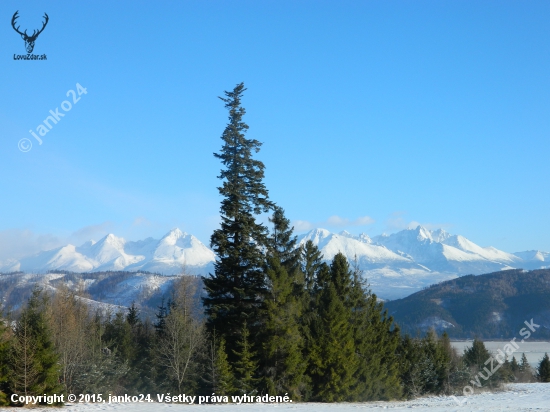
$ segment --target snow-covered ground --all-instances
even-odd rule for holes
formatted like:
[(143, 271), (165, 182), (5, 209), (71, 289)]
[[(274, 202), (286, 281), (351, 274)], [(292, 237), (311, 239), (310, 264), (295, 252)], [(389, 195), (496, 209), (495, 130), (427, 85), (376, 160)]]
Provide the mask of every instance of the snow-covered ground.
[[(409, 411), (410, 409), (425, 410), (432, 412), (493, 411), (550, 411), (550, 383), (544, 384), (537, 383), (533, 384), (511, 384), (503, 392), (483, 393), (467, 397), (461, 397), (457, 398), (460, 404), (450, 397), (433, 397), (421, 398), (410, 401), (387, 402), (351, 403), (323, 404), (319, 403), (252, 404), (196, 405), (145, 403), (111, 404), (83, 404), (67, 405), (63, 410), (79, 412), (105, 411), (122, 412), (130, 411), (149, 412), (157, 411), (176, 412), (186, 410), (190, 408), (204, 408), (208, 411), (221, 411), (226, 412), (247, 410), (248, 411), (259, 411), (334, 412), (355, 412), (363, 410), (376, 410)], [(37, 408), (33, 411), (51, 412), (52, 408)]]

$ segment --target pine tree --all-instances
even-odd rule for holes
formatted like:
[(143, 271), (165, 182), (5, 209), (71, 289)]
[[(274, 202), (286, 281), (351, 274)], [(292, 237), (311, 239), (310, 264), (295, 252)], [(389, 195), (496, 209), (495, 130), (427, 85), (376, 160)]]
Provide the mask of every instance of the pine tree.
[(317, 280), (316, 278), (318, 272), (321, 267), (323, 257), (320, 251), (316, 245), (309, 239), (302, 250), (301, 258), (302, 268), (302, 272), (304, 273), (305, 281), (305, 286), (306, 290), (312, 294)]
[(467, 366), (474, 367), (478, 370), (483, 370), (485, 363), (491, 356), (489, 352), (482, 341), (478, 339), (474, 339), (471, 347), (465, 349), (464, 354), (464, 360)]
[(350, 302), (352, 314), (350, 322), (352, 326), (356, 352), (359, 358), (359, 365), (357, 373), (357, 380), (354, 400), (362, 401), (380, 399), (389, 399), (396, 398), (401, 395), (400, 387), (398, 361), (396, 353), (400, 340), (399, 331), (393, 323), (393, 319), (383, 310), (383, 304), (378, 301), (376, 295), (371, 293), (362, 278), (362, 274), (356, 264), (352, 274), (352, 281), (350, 291)]
[(486, 348), (483, 342), (477, 338), (473, 340), (472, 347), (465, 349), (464, 356), (464, 363), (471, 369), (474, 374), (479, 374), (482, 376), (487, 376), (487, 379), (483, 378), (483, 379), (491, 388), (494, 384), (498, 384), (503, 378), (502, 374), (498, 372), (494, 374), (485, 371), (485, 363), (491, 356), (490, 352)]
[(8, 366), (10, 349), (10, 340), (9, 332), (8, 328), (4, 326), (4, 320), (0, 318), (0, 406), (8, 405), (9, 401), (8, 395), (9, 393), (8, 385), (9, 381), (9, 370)]
[(344, 256), (338, 253), (333, 260), (329, 270), (326, 265), (322, 265), (317, 275), (317, 294), (316, 299), (317, 315), (314, 319), (311, 326), (310, 357), (310, 374), (312, 379), (313, 393), (313, 399), (318, 401), (329, 402), (343, 401), (353, 399), (354, 395), (355, 376), (359, 365), (353, 334), (353, 329), (350, 323), (352, 312), (349, 304), (351, 280), (348, 266)]
[(550, 381), (550, 359), (547, 353), (546, 352), (544, 356), (541, 360), (538, 366), (537, 371), (537, 377), (539, 381), (545, 383), (549, 383)]
[(221, 203), (221, 228), (214, 231), (211, 240), (211, 246), (217, 256), (214, 274), (203, 278), (207, 295), (203, 301), (208, 319), (207, 324), (210, 333), (215, 329), (220, 336), (225, 338), (229, 347), (234, 347), (236, 342), (241, 339), (243, 321), (247, 321), (254, 342), (261, 328), (261, 314), (265, 297), (267, 292), (264, 269), (265, 257), (261, 248), (267, 247), (267, 228), (256, 221), (256, 216), (271, 209), (274, 205), (268, 198), (268, 192), (262, 181), (264, 176), (264, 164), (252, 158), (252, 154), (259, 151), (261, 144), (258, 140), (245, 138), (248, 125), (242, 120), (246, 110), (241, 106), (241, 98), (245, 89), (242, 83), (229, 92), (225, 92), (226, 98), (221, 98), (229, 112), (229, 122), (222, 135), (223, 145), (221, 153), (215, 155), (222, 163), (224, 167), (218, 177), (223, 181), (222, 186), (218, 188), (223, 199)]
[(521, 373), (522, 372), (531, 372), (531, 367), (529, 363), (525, 354), (524, 352), (522, 355), (522, 356), (519, 369)]
[(520, 367), (514, 355), (513, 357), (510, 366), (511, 372), (516, 376), (520, 369)]
[(293, 234), (293, 227), (290, 226), (290, 220), (285, 217), (283, 208), (275, 206), (273, 215), (268, 219), (273, 225), (272, 232), (268, 239), (268, 245), (271, 250), (273, 255), (277, 255), (283, 266), (289, 274), (292, 274), (299, 269), (299, 262), (302, 249), (297, 247), (297, 238)]
[(232, 395), (235, 391), (235, 380), (231, 366), (228, 361), (225, 339), (221, 338), (220, 342), (217, 348), (216, 347), (214, 368), (216, 377), (213, 387), (214, 392), (220, 395)]
[(241, 330), (241, 339), (237, 343), (238, 350), (232, 350), (236, 358), (234, 365), (236, 391), (241, 394), (251, 395), (256, 393), (259, 380), (256, 376), (258, 365), (256, 358), (256, 352), (253, 351), (249, 340), (250, 333), (248, 329), (246, 320)]
[(59, 382), (60, 369), (58, 356), (55, 351), (50, 330), (45, 315), (45, 310), (47, 298), (40, 289), (34, 289), (26, 307), (22, 312), (15, 329), (12, 351), (13, 378), (12, 383), (14, 391), (30, 395), (62, 393), (63, 389)]
[(262, 356), (263, 374), (266, 381), (267, 392), (272, 394), (287, 393), (293, 399), (300, 399), (303, 389), (303, 376), (306, 364), (302, 360), (303, 338), (300, 332), (299, 320), (301, 315), (301, 303), (293, 291), (293, 284), (287, 271), (276, 255), (268, 257), (266, 270), (269, 286), (269, 294), (265, 302), (266, 306), (266, 319), (263, 333)]

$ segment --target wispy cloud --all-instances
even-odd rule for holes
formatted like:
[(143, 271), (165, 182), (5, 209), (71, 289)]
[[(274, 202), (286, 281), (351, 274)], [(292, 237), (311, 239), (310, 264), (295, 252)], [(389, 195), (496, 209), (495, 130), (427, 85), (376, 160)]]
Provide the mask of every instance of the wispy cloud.
[(389, 218), (386, 221), (386, 229), (391, 232), (391, 231), (395, 231), (407, 229), (414, 229), (420, 225), (430, 230), (443, 229), (451, 228), (451, 224), (445, 223), (441, 223), (419, 222), (414, 220), (408, 221), (408, 219), (405, 219), (406, 212), (399, 211), (391, 214)]
[(115, 225), (111, 222), (107, 221), (99, 224), (86, 226), (72, 233), (67, 239), (70, 243), (74, 244), (79, 245), (84, 242), (90, 240), (96, 240), (113, 231)]
[(352, 227), (356, 227), (369, 225), (375, 222), (371, 217), (365, 216), (359, 217), (353, 220), (346, 218), (341, 217), (337, 215), (333, 215), (324, 221), (318, 222), (313, 222), (302, 220), (297, 220), (292, 223), (296, 231), (305, 231), (310, 230), (317, 227), (331, 227), (335, 228)]
[(12, 229), (9, 229), (0, 231), (0, 260), (15, 259), (34, 254), (44, 250), (48, 250), (62, 245), (63, 239), (51, 234), (37, 234), (30, 230)]

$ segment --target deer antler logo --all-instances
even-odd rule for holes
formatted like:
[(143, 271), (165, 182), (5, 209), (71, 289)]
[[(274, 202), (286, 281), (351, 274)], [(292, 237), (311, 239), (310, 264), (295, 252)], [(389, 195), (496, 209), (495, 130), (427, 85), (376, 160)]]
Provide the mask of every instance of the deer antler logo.
[(44, 16), (45, 20), (41, 29), (39, 30), (34, 30), (31, 36), (27, 35), (27, 29), (25, 32), (21, 32), (19, 29), (20, 26), (16, 27), (15, 25), (18, 17), (18, 11), (16, 11), (13, 16), (11, 22), (14, 29), (17, 33), (21, 35), (21, 36), (25, 42), (25, 46), (28, 53), (32, 53), (34, 48), (35, 42), (40, 33), (44, 30), (49, 20), (48, 16), (45, 12)]

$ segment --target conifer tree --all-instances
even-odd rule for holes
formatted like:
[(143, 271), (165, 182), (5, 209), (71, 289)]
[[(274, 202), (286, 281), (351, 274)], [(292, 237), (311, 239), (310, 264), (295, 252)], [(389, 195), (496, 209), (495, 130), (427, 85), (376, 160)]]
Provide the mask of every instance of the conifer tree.
[(317, 315), (314, 319), (311, 326), (310, 353), (310, 373), (312, 380), (313, 399), (325, 402), (332, 402), (349, 400), (353, 399), (355, 392), (356, 373), (359, 365), (353, 334), (353, 329), (350, 323), (352, 312), (350, 305), (350, 288), (351, 284), (349, 268), (344, 256), (338, 253), (333, 260), (330, 269), (323, 264), (317, 274), (317, 292), (316, 301)]
[(215, 362), (214, 366), (216, 375), (213, 389), (218, 395), (229, 395), (235, 393), (235, 380), (231, 366), (228, 361), (226, 349), (225, 339), (221, 338), (215, 353)]
[(305, 281), (305, 286), (306, 290), (312, 294), (316, 281), (317, 274), (321, 266), (323, 257), (320, 251), (316, 245), (309, 239), (302, 250), (301, 258), (302, 268), (302, 272), (304, 273)]
[(266, 318), (262, 342), (262, 366), (267, 392), (271, 394), (284, 393), (289, 393), (292, 399), (300, 399), (303, 389), (303, 376), (306, 365), (302, 360), (303, 338), (300, 332), (299, 319), (301, 315), (301, 303), (294, 292), (292, 280), (284, 266), (278, 259), (278, 255), (268, 257), (266, 271), (269, 287), (269, 294), (265, 302), (266, 310)]
[(8, 405), (9, 401), (8, 395), (9, 393), (8, 385), (9, 379), (9, 370), (8, 366), (10, 349), (10, 344), (8, 332), (8, 328), (4, 326), (3, 319), (0, 318), (0, 406)]
[(255, 376), (258, 369), (258, 365), (256, 357), (256, 353), (252, 348), (249, 340), (250, 334), (246, 321), (245, 321), (241, 330), (241, 340), (238, 341), (236, 345), (240, 350), (232, 350), (236, 358), (234, 365), (236, 391), (241, 394), (246, 394), (248, 395), (257, 393), (257, 385), (260, 379)]
[(512, 373), (516, 376), (520, 369), (520, 367), (515, 357), (514, 355), (510, 364), (510, 368)]
[(276, 206), (273, 214), (268, 220), (273, 224), (273, 228), (268, 240), (268, 245), (272, 252), (272, 254), (277, 256), (288, 273), (292, 274), (299, 269), (299, 262), (302, 249), (297, 247), (297, 238), (293, 234), (293, 227), (290, 226), (290, 220), (285, 217), (283, 208)]
[(486, 362), (491, 356), (489, 352), (482, 341), (478, 339), (474, 339), (471, 347), (465, 349), (464, 354), (464, 360), (467, 365), (468, 366), (477, 368), (477, 370), (482, 370)]
[(531, 367), (529, 363), (525, 354), (523, 352), (520, 364), (520, 369), (519, 367), (520, 372), (529, 372), (531, 371)]
[(362, 277), (362, 273), (356, 264), (352, 273), (352, 281), (350, 289), (351, 324), (353, 331), (354, 341), (359, 362), (357, 374), (354, 400), (362, 401), (380, 399), (389, 399), (396, 398), (401, 395), (400, 387), (398, 361), (396, 353), (400, 340), (399, 331), (393, 323), (393, 319), (383, 310), (383, 304), (377, 301), (376, 295), (371, 293)]
[(16, 326), (12, 354), (13, 374), (13, 391), (30, 395), (62, 393), (63, 389), (59, 382), (60, 369), (58, 356), (55, 351), (51, 337), (51, 333), (45, 317), (46, 296), (38, 289), (34, 289), (26, 307), (22, 312)]
[(549, 383), (550, 381), (550, 359), (547, 352), (541, 360), (538, 366), (537, 371), (537, 377), (539, 381), (545, 383)]
[(220, 210), (222, 226), (211, 235), (211, 246), (217, 256), (215, 264), (215, 273), (203, 278), (207, 295), (203, 301), (208, 319), (207, 324), (210, 333), (215, 329), (220, 336), (225, 338), (229, 347), (234, 347), (236, 342), (241, 339), (243, 321), (247, 321), (254, 342), (261, 328), (261, 315), (264, 299), (267, 294), (264, 269), (265, 257), (261, 248), (267, 247), (267, 228), (256, 221), (256, 216), (272, 208), (273, 204), (268, 198), (268, 192), (263, 183), (264, 171), (263, 163), (253, 158), (253, 152), (258, 152), (261, 144), (258, 140), (245, 138), (248, 127), (243, 120), (245, 110), (241, 105), (242, 94), (245, 90), (243, 82), (229, 92), (225, 92), (226, 98), (221, 98), (229, 112), (229, 121), (222, 135), (223, 145), (220, 153), (213, 154), (216, 158), (220, 159), (224, 167), (218, 177), (222, 180), (222, 186), (217, 189), (223, 198)]

